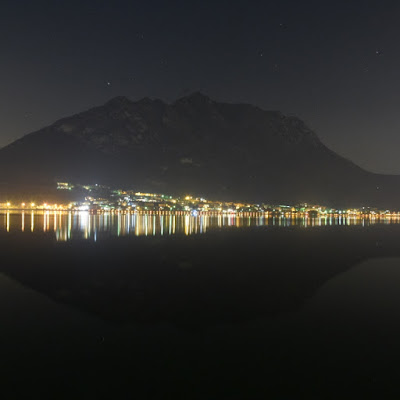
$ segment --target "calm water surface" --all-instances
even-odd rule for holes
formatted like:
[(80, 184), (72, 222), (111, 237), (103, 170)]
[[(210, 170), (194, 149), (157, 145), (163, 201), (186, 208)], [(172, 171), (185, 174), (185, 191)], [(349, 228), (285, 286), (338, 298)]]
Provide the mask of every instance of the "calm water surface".
[[(306, 398), (310, 399), (399, 398), (400, 351), (400, 227), (396, 220), (300, 219), (222, 216), (142, 215), (71, 213), (7, 213), (0, 215), (0, 247), (2, 258), (0, 266), (0, 378), (6, 398), (26, 398), (40, 392), (41, 398), (200, 399)], [(149, 258), (158, 262), (156, 267), (146, 263)], [(308, 229), (278, 229), (293, 226)], [(48, 240), (49, 232), (58, 242)]]
[(99, 398), (106, 392), (108, 396), (116, 392), (125, 399), (138, 394), (141, 399), (155, 399), (167, 393), (167, 398), (243, 398), (247, 393), (254, 398), (272, 395), (277, 399), (286, 399), (300, 392), (308, 398), (349, 399), (361, 393), (364, 398), (397, 398), (400, 354), (400, 259), (378, 259), (361, 263), (352, 270), (329, 281), (311, 298), (299, 312), (286, 314), (277, 318), (258, 318), (239, 324), (217, 323), (200, 332), (191, 332), (166, 323), (114, 325), (54, 301), (0, 274), (0, 313), (2, 324), (0, 335), (1, 362), (3, 378), (17, 386), (16, 394), (22, 387), (59, 398)]
[(35, 233), (52, 232), (58, 241), (66, 241), (72, 239), (90, 239), (95, 241), (100, 238), (112, 236), (159, 236), (181, 234), (188, 235), (205, 233), (217, 228), (269, 226), (276, 227), (287, 227), (296, 226), (305, 228), (309, 227), (338, 226), (369, 226), (376, 223), (391, 224), (398, 224), (400, 219), (396, 218), (391, 219), (330, 217), (305, 218), (269, 217), (254, 213), (248, 216), (237, 216), (233, 214), (195, 216), (191, 215), (155, 214), (133, 214), (115, 213), (93, 214), (86, 212), (52, 212), (39, 211), (35, 212), (4, 212), (0, 214), (0, 232), (14, 232), (18, 231)]

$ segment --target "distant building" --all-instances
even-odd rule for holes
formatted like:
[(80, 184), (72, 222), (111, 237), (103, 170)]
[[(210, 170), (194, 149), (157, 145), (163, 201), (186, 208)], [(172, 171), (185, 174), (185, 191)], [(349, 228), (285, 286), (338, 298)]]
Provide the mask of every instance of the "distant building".
[(74, 187), (75, 186), (67, 182), (57, 182), (57, 190), (72, 190)]

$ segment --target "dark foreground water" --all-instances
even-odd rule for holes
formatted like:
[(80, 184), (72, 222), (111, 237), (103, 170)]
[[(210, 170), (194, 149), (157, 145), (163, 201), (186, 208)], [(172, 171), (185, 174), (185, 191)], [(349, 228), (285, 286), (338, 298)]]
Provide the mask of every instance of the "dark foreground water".
[(399, 398), (400, 368), (400, 225), (375, 225), (371, 226), (275, 227), (268, 226), (239, 229), (217, 229), (204, 235), (155, 237), (107, 237), (96, 241), (74, 240), (58, 243), (53, 231), (36, 234), (18, 231), (0, 233), (1, 264), (0, 269), (0, 350), (1, 388), (5, 398), (29, 398), (38, 393), (42, 398), (63, 399), (131, 398), (146, 399), (248, 399), (259, 398), (288, 399)]

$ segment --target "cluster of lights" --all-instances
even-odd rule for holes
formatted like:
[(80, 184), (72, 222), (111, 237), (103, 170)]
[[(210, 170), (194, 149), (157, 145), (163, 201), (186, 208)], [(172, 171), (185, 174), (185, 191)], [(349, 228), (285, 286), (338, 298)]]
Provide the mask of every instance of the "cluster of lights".
[(63, 210), (70, 209), (71, 205), (68, 206), (56, 204), (50, 204), (46, 203), (40, 204), (39, 205), (33, 202), (29, 203), (23, 202), (18, 204), (14, 204), (10, 202), (6, 202), (4, 208), (4, 205), (1, 205), (0, 208), (5, 209), (3, 208), (10, 209), (14, 209), (18, 210), (22, 209), (41, 210), (58, 210), (62, 211)]
[[(0, 209), (21, 210), (72, 211), (114, 212), (133, 213), (161, 213), (165, 212), (195, 214), (205, 214), (242, 215), (255, 214), (267, 217), (274, 217), (279, 216), (292, 218), (303, 217), (316, 217), (373, 218), (400, 218), (400, 213), (387, 210), (379, 210), (372, 208), (342, 209), (342, 210), (304, 203), (296, 206), (282, 205), (253, 204), (245, 203), (213, 201), (187, 194), (181, 197), (174, 198), (169, 195), (118, 190), (112, 190), (108, 187), (96, 185), (80, 186), (92, 193), (86, 197), (84, 202), (76, 202), (65, 205), (42, 203), (38, 204), (26, 202), (15, 204), (9, 202), (0, 204)], [(75, 186), (67, 182), (58, 182), (57, 189), (65, 189), (72, 190)], [(99, 188), (103, 189), (100, 193), (95, 192)], [(103, 190), (109, 190), (108, 194)]]

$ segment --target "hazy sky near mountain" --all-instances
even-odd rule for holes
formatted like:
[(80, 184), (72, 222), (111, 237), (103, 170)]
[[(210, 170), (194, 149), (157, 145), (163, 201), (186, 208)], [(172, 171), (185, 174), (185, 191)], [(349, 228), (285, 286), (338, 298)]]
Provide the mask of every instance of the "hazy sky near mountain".
[(400, 1), (284, 1), (151, 1), (74, 1), (14, 1), (2, 0), (0, 4), (0, 36), (1, 52), (0, 75), (0, 147), (59, 118), (102, 104), (113, 96), (124, 95), (135, 101), (143, 97), (156, 97), (171, 102), (177, 98), (198, 90), (219, 101), (252, 103), (266, 109), (278, 110), (304, 119), (329, 147), (371, 171), (400, 174), (400, 120), (398, 116), (400, 101)]

